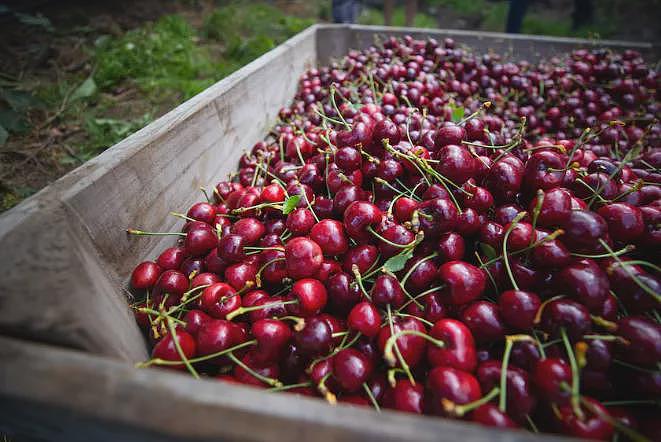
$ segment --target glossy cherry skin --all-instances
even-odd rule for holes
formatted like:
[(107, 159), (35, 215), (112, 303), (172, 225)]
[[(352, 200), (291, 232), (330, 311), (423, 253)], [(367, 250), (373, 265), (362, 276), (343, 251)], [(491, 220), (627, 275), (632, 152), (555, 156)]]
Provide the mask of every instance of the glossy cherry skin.
[(393, 308), (399, 308), (404, 304), (406, 297), (398, 279), (388, 274), (379, 274), (375, 280), (370, 293), (371, 298), (375, 305), (384, 308), (389, 304)]
[(471, 153), (465, 147), (454, 144), (442, 146), (436, 153), (434, 158), (440, 162), (434, 164), (437, 171), (454, 182), (456, 184), (460, 185), (465, 182), (470, 178), (474, 176), (476, 167), (475, 163), (475, 159)]
[[(601, 416), (609, 415), (607, 409), (600, 403), (594, 399), (585, 397), (582, 399), (590, 403), (590, 408), (582, 406), (585, 417), (582, 419), (577, 416), (570, 405), (566, 405), (559, 408), (561, 426), (564, 433), (571, 436), (588, 439), (599, 440), (609, 440), (612, 438), (614, 431), (613, 425)], [(593, 412), (594, 408), (599, 412)]]
[(310, 210), (306, 208), (300, 208), (296, 209), (288, 215), (286, 224), (288, 229), (296, 236), (300, 236), (307, 235), (315, 224), (316, 222), (314, 216)]
[(225, 283), (216, 283), (204, 289), (200, 298), (200, 303), (203, 310), (212, 317), (219, 319), (224, 319), (231, 312), (241, 307), (241, 297), (237, 295), (233, 287)]
[(196, 338), (198, 352), (201, 356), (220, 352), (240, 343), (241, 339), (241, 334), (237, 329), (237, 325), (225, 320), (213, 319), (202, 324), (199, 328)]
[(294, 279), (298, 279), (314, 277), (319, 269), (323, 260), (323, 252), (317, 243), (305, 237), (296, 237), (287, 242), (285, 249), (285, 262), (288, 276)]
[(328, 219), (324, 219), (313, 226), (310, 232), (310, 238), (320, 246), (325, 255), (330, 256), (342, 255), (348, 250), (349, 246), (348, 239), (345, 233), (343, 224), (336, 220)]
[(178, 270), (186, 257), (186, 253), (183, 248), (179, 247), (171, 247), (164, 250), (159, 256), (156, 261), (156, 264), (164, 270)]
[(500, 309), (497, 304), (487, 301), (474, 301), (466, 306), (462, 311), (460, 318), (468, 327), (471, 331), (477, 342), (482, 343), (495, 342), (500, 340), (505, 336), (506, 326), (501, 318)]
[(518, 428), (518, 426), (507, 414), (502, 412), (497, 405), (489, 403), (481, 406), (472, 411), (470, 418), (471, 421), (485, 426), (501, 428)]
[(406, 283), (407, 290), (411, 293), (418, 293), (430, 288), (432, 284), (436, 279), (438, 274), (436, 265), (432, 259), (427, 259), (422, 256), (415, 256), (407, 261), (404, 271), (405, 273), (411, 272), (408, 280)]
[(362, 388), (363, 383), (367, 381), (373, 370), (373, 366), (371, 360), (361, 352), (352, 348), (348, 348), (340, 351), (333, 358), (333, 376), (344, 392), (355, 392)]
[(367, 242), (372, 236), (367, 229), (369, 227), (376, 228), (377, 224), (381, 221), (383, 215), (379, 209), (373, 204), (363, 201), (355, 201), (348, 206), (344, 212), (343, 223), (347, 233), (350, 237), (359, 242)]
[(536, 267), (544, 269), (555, 269), (565, 267), (571, 262), (572, 258), (569, 249), (558, 239), (545, 241), (535, 246), (532, 251), (532, 261)]
[(360, 302), (353, 307), (350, 312), (347, 321), (350, 328), (357, 331), (366, 336), (373, 337), (379, 333), (381, 326), (382, 319), (380, 314), (374, 305), (368, 302)]
[(362, 295), (358, 286), (353, 277), (344, 272), (341, 271), (329, 277), (326, 283), (329, 304), (333, 311), (344, 313), (349, 311), (353, 306), (361, 300)]
[[(410, 230), (406, 229), (403, 225), (394, 223), (389, 223), (385, 227), (378, 229), (378, 233), (387, 240), (391, 242), (402, 246), (413, 243), (415, 236)], [(402, 248), (394, 246), (378, 239), (377, 238), (379, 251), (384, 258), (388, 258), (401, 252)]]
[(183, 319), (186, 324), (185, 327), (186, 332), (193, 336), (196, 336), (199, 329), (204, 323), (212, 319), (212, 318), (202, 311), (200, 310), (194, 309), (187, 312)]
[(574, 249), (594, 247), (597, 243), (598, 239), (603, 238), (608, 230), (608, 227), (604, 219), (599, 215), (588, 210), (572, 210), (564, 226), (565, 232), (563, 236), (563, 242), (571, 248)]
[(131, 274), (130, 283), (131, 287), (138, 290), (149, 289), (153, 288), (159, 277), (163, 271), (159, 265), (151, 261), (145, 261), (137, 265)]
[(292, 337), (292, 333), (290, 328), (285, 322), (275, 319), (261, 319), (252, 324), (251, 331), (252, 336), (257, 340), (257, 350), (255, 353), (255, 359), (261, 362), (278, 362), (278, 361), (286, 348)]
[(459, 405), (475, 401), (482, 396), (481, 388), (477, 380), (474, 376), (467, 372), (450, 367), (439, 366), (430, 370), (427, 377), (427, 387), (431, 394), (434, 402), (432, 406), (438, 414), (443, 414), (442, 407), (439, 406), (442, 399), (448, 400)]
[(448, 302), (455, 305), (459, 305), (468, 303), (478, 298), (484, 291), (486, 284), (486, 277), (484, 272), (476, 267), (464, 261), (450, 261), (440, 266), (438, 270), (438, 276), (441, 282), (446, 285), (443, 292)]
[(460, 235), (454, 232), (443, 233), (439, 238), (437, 251), (441, 260), (444, 261), (454, 261), (461, 260), (464, 256), (466, 247), (464, 238)]
[(245, 257), (244, 246), (246, 245), (245, 240), (241, 235), (235, 234), (229, 234), (221, 237), (218, 244), (218, 256), (228, 263), (234, 263), (242, 261)]
[(197, 257), (198, 256), (206, 255), (213, 248), (217, 247), (218, 243), (217, 234), (207, 225), (207, 227), (203, 228), (197, 228), (189, 230), (184, 241), (184, 247), (188, 255)]
[(319, 313), (326, 305), (328, 297), (325, 286), (318, 280), (310, 278), (304, 278), (295, 282), (291, 290), (291, 295), (298, 300), (298, 304), (288, 307), (296, 307), (295, 312), (303, 317), (313, 316)]
[(429, 333), (432, 338), (442, 341), (445, 345), (441, 347), (432, 344), (428, 345), (427, 354), (427, 358), (430, 365), (435, 366), (447, 366), (469, 372), (473, 372), (477, 365), (477, 361), (476, 350), (473, 336), (469, 328), (461, 322), (453, 319), (441, 319), (434, 324)]
[[(255, 372), (268, 378), (275, 379), (279, 378), (279, 367), (276, 363), (259, 361), (256, 351), (252, 350), (244, 355), (241, 359), (241, 362)], [(232, 373), (237, 380), (241, 383), (258, 387), (264, 387), (267, 385), (261, 380), (255, 377), (241, 366), (242, 365), (235, 365)]]
[[(564, 226), (569, 218), (571, 210), (571, 192), (564, 188), (558, 187), (549, 190), (545, 192), (541, 208), (537, 220), (539, 226), (549, 227)], [(533, 213), (537, 204), (537, 196), (532, 198), (529, 209), (529, 213)]]
[(624, 203), (613, 203), (602, 206), (597, 212), (607, 223), (610, 236), (616, 241), (624, 243), (629, 243), (637, 241), (645, 232), (645, 223), (640, 209), (630, 204)]
[[(506, 377), (507, 399), (506, 408), (509, 416), (518, 421), (524, 420), (526, 415), (532, 413), (536, 404), (536, 399), (533, 392), (533, 387), (529, 381), (528, 373), (524, 370), (514, 366), (508, 366)], [(480, 364), (477, 370), (476, 375), (483, 390), (487, 392), (500, 384), (502, 361), (498, 360), (489, 360)]]
[(540, 326), (543, 330), (556, 338), (561, 337), (561, 329), (565, 329), (569, 338), (574, 342), (580, 339), (591, 330), (591, 320), (589, 312), (585, 306), (577, 302), (566, 299), (557, 299), (549, 302), (543, 307)]
[(596, 310), (603, 304), (609, 295), (610, 286), (607, 274), (592, 260), (586, 259), (573, 262), (558, 273), (558, 279), (562, 284), (565, 290), (568, 294), (591, 310)]
[(353, 274), (353, 265), (357, 266), (358, 270), (361, 274), (365, 273), (375, 264), (378, 257), (378, 249), (372, 245), (359, 245), (352, 248), (344, 255), (342, 269), (348, 273)]
[(498, 299), (498, 304), (500, 308), (500, 313), (505, 322), (511, 327), (517, 330), (522, 331), (530, 330), (534, 324), (534, 320), (541, 303), (539, 296), (532, 292), (517, 290), (509, 290), (502, 293)]
[[(419, 364), (424, 354), (426, 348), (427, 342), (423, 337), (415, 335), (401, 335), (396, 340), (396, 344), (404, 360), (410, 367), (414, 367)], [(425, 328), (421, 321), (411, 317), (393, 319), (392, 329), (394, 334), (406, 330), (411, 330), (426, 334)], [(390, 326), (386, 324), (381, 329), (377, 337), (377, 343), (380, 351), (383, 353), (388, 339), (392, 335)], [(396, 365), (399, 366), (399, 360)]]
[[(157, 358), (169, 361), (183, 361), (176, 347), (175, 342), (171, 334), (169, 333), (157, 342), (152, 351), (152, 358)], [(197, 346), (195, 340), (192, 335), (180, 329), (176, 331), (176, 339), (186, 359), (190, 359), (196, 356)], [(178, 365), (168, 365), (167, 368), (182, 370), (186, 370), (186, 368), (183, 362)]]
[(421, 214), (420, 219), (420, 225), (425, 234), (425, 238), (437, 238), (441, 234), (449, 231), (453, 229), (457, 226), (459, 218), (458, 211), (452, 200), (445, 198), (435, 198), (424, 201), (419, 204), (419, 210)]
[(170, 298), (179, 298), (189, 287), (189, 281), (183, 273), (175, 270), (165, 270), (159, 277), (155, 285), (152, 295), (155, 297), (162, 294), (166, 294), (170, 295)]
[(237, 290), (243, 290), (254, 286), (256, 282), (256, 274), (258, 270), (257, 265), (249, 262), (242, 262), (231, 265), (225, 269), (224, 276), (227, 283)]
[(294, 338), (297, 348), (303, 353), (311, 357), (327, 354), (332, 345), (332, 330), (326, 321), (318, 317), (313, 317), (305, 320), (305, 326), (294, 334)]
[(395, 217), (398, 222), (403, 223), (411, 220), (413, 212), (418, 208), (418, 202), (410, 198), (406, 197), (399, 197), (395, 202), (393, 206), (393, 213)]
[(199, 202), (190, 207), (187, 213), (187, 216), (194, 219), (208, 224), (213, 226), (213, 223), (216, 215), (216, 211), (215, 207), (211, 204), (204, 202)]
[(570, 394), (560, 386), (564, 383), (571, 386), (572, 378), (571, 368), (568, 363), (559, 358), (546, 358), (537, 362), (531, 375), (534, 384), (539, 395), (549, 401), (557, 403), (565, 403)]
[(422, 414), (424, 410), (424, 385), (418, 382), (414, 385), (407, 379), (400, 379), (397, 382), (391, 392), (392, 404), (392, 408), (396, 410), (406, 412), (418, 414)]
[(266, 229), (263, 223), (255, 218), (249, 217), (247, 218), (242, 218), (234, 223), (231, 228), (231, 233), (240, 235), (244, 240), (244, 245), (252, 246), (256, 244), (262, 236), (266, 233)]
[(651, 368), (661, 360), (661, 325), (641, 316), (630, 316), (621, 319), (618, 323), (617, 334), (628, 341), (628, 344), (622, 342), (618, 342), (618, 349), (623, 359), (633, 364)]

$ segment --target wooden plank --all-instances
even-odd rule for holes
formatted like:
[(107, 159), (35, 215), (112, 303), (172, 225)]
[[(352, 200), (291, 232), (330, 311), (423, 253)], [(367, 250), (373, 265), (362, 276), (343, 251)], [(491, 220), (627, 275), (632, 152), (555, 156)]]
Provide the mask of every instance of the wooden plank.
[(274, 441), (292, 440), (321, 442), (377, 440), (382, 441), (445, 441), (470, 440), (476, 442), (511, 442), (569, 440), (550, 436), (541, 437), (525, 431), (497, 431), (457, 421), (392, 412), (377, 413), (365, 407), (331, 406), (321, 400), (280, 393), (270, 394), (258, 389), (209, 380), (196, 380), (186, 375), (159, 369), (136, 370), (129, 364), (83, 353), (0, 337), (0, 430), (10, 434), (38, 436), (47, 440), (78, 441), (150, 441), (219, 440)]

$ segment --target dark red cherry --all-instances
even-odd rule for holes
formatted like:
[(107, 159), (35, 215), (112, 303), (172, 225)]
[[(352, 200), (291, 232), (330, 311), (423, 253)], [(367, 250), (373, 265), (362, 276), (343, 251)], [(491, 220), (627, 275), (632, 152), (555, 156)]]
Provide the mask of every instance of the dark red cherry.
[(295, 236), (300, 236), (307, 235), (316, 223), (314, 216), (310, 210), (306, 208), (297, 208), (287, 216), (286, 226)]
[(391, 392), (392, 404), (392, 408), (396, 410), (411, 413), (422, 414), (424, 410), (424, 385), (418, 382), (414, 385), (407, 379), (400, 379), (397, 382)]
[(565, 232), (563, 236), (563, 242), (572, 249), (587, 247), (594, 247), (597, 243), (599, 239), (604, 237), (607, 232), (608, 227), (604, 219), (599, 215), (588, 210), (572, 210), (564, 226)]
[(196, 336), (199, 329), (204, 323), (212, 319), (212, 318), (202, 311), (200, 310), (194, 309), (187, 312), (183, 319), (186, 324), (185, 327), (186, 332), (193, 336)]
[(502, 320), (499, 307), (494, 303), (487, 301), (474, 301), (466, 306), (462, 311), (460, 318), (468, 327), (471, 331), (477, 342), (482, 343), (495, 342), (500, 340), (505, 336), (506, 327)]
[(583, 405), (582, 410), (584, 415), (579, 417), (575, 413), (574, 409), (569, 405), (564, 405), (559, 408), (559, 419), (562, 427), (563, 433), (574, 437), (597, 440), (610, 440), (614, 432), (614, 427), (605, 416), (609, 416), (607, 409), (597, 400), (583, 396), (583, 401), (589, 403), (589, 407)]
[(186, 253), (184, 249), (180, 247), (171, 247), (164, 250), (159, 256), (156, 261), (156, 264), (164, 270), (178, 270), (186, 257)]
[(294, 338), (297, 348), (302, 352), (312, 357), (326, 354), (330, 350), (332, 343), (332, 332), (330, 327), (326, 321), (318, 317), (313, 317), (305, 320), (305, 326), (294, 334)]
[(373, 365), (369, 358), (357, 350), (352, 348), (348, 348), (340, 351), (333, 358), (333, 376), (344, 392), (355, 392), (359, 390), (368, 379), (372, 373), (373, 369)]
[(398, 279), (388, 274), (379, 274), (375, 279), (370, 294), (372, 301), (378, 306), (384, 308), (389, 305), (394, 308), (399, 308), (404, 304), (406, 297)]
[(189, 230), (184, 241), (184, 247), (188, 255), (196, 257), (205, 255), (212, 249), (218, 246), (218, 238), (216, 233), (208, 226), (204, 228), (197, 228)]
[(608, 226), (608, 231), (611, 237), (616, 241), (627, 243), (635, 242), (642, 236), (645, 231), (645, 223), (640, 209), (627, 203), (613, 203), (605, 205), (598, 210), (598, 214), (605, 220)]
[(139, 290), (152, 289), (163, 271), (159, 265), (151, 261), (145, 261), (136, 266), (131, 275), (130, 283), (132, 288)]
[(498, 304), (500, 308), (500, 313), (505, 322), (512, 328), (522, 331), (530, 330), (533, 326), (535, 317), (540, 307), (541, 303), (539, 296), (532, 292), (517, 290), (509, 290), (502, 293), (498, 299)]
[[(157, 342), (152, 351), (152, 358), (156, 358), (168, 361), (182, 361), (179, 351), (171, 334), (169, 333), (158, 342)], [(184, 356), (188, 359), (195, 357), (197, 349), (195, 339), (188, 333), (180, 329), (176, 331), (176, 341), (179, 345)], [(184, 370), (187, 368), (183, 362), (178, 365), (169, 365), (166, 367), (180, 370)]]
[(241, 297), (237, 294), (233, 287), (225, 283), (216, 283), (204, 289), (200, 299), (201, 308), (208, 314), (213, 317), (219, 319), (224, 319), (231, 312), (241, 307)]
[(231, 228), (231, 233), (239, 235), (244, 239), (244, 245), (252, 246), (256, 244), (262, 236), (266, 233), (266, 229), (263, 223), (255, 218), (249, 218), (242, 218), (234, 223)]
[(241, 359), (242, 365), (238, 364), (234, 366), (233, 373), (234, 376), (240, 383), (259, 387), (264, 387), (268, 385), (263, 380), (256, 377), (250, 372), (243, 367), (246, 366), (252, 371), (264, 377), (272, 379), (277, 379), (279, 376), (279, 366), (275, 363), (271, 361), (266, 362), (259, 360), (258, 351), (250, 350)]
[(617, 334), (628, 342), (618, 342), (618, 349), (623, 359), (633, 364), (652, 367), (661, 360), (661, 327), (659, 324), (641, 316), (630, 316), (621, 319), (618, 323)]
[(317, 274), (323, 260), (323, 254), (321, 248), (316, 242), (304, 237), (296, 237), (287, 242), (285, 249), (285, 262), (288, 276), (294, 279), (299, 279), (313, 277)]
[(367, 241), (373, 237), (367, 229), (369, 227), (376, 228), (377, 224), (381, 222), (382, 214), (380, 210), (374, 205), (370, 203), (362, 201), (357, 201), (350, 204), (346, 209), (344, 213), (344, 226), (348, 235), (357, 241), (362, 242)]
[(580, 339), (591, 330), (591, 318), (589, 312), (585, 306), (577, 302), (562, 298), (549, 301), (543, 308), (541, 318), (541, 327), (545, 332), (550, 334), (554, 337), (560, 337), (562, 328), (566, 330), (567, 334), (571, 340), (575, 341)]
[(429, 335), (434, 338), (443, 342), (445, 346), (441, 347), (434, 345), (429, 345), (427, 352), (427, 359), (432, 366), (447, 366), (466, 371), (471, 373), (476, 368), (477, 364), (476, 350), (473, 336), (469, 328), (461, 322), (453, 319), (441, 319), (434, 324), (430, 331)]
[(420, 226), (425, 234), (425, 238), (435, 238), (444, 233), (454, 229), (458, 222), (459, 216), (457, 208), (453, 202), (449, 199), (443, 198), (436, 198), (424, 201), (419, 204), (420, 218), (419, 216)]
[(378, 310), (370, 302), (360, 302), (353, 307), (350, 312), (347, 321), (350, 328), (359, 332), (368, 337), (373, 337), (377, 335), (381, 327), (382, 318)]
[(345, 233), (343, 224), (336, 220), (324, 219), (313, 226), (310, 232), (310, 238), (317, 243), (325, 255), (330, 256), (343, 255), (348, 249), (349, 243)]
[[(475, 377), (469, 373), (450, 367), (438, 366), (429, 371), (427, 379), (427, 387), (435, 401), (440, 404), (442, 398), (458, 405), (469, 403), (478, 400), (482, 395), (480, 385)], [(436, 413), (443, 413), (439, 409)]]
[(372, 245), (360, 245), (352, 248), (344, 255), (343, 264), (343, 270), (348, 273), (352, 274), (354, 265), (358, 267), (358, 271), (362, 274), (366, 272), (375, 264), (378, 257), (378, 249)]
[[(571, 195), (570, 191), (564, 188), (558, 187), (549, 190), (545, 192), (541, 208), (537, 220), (538, 225), (546, 227), (564, 226), (569, 218), (571, 207)], [(530, 204), (529, 211), (532, 214), (537, 204), (537, 197), (533, 197)]]
[(517, 428), (518, 426), (508, 415), (500, 410), (497, 405), (488, 403), (479, 407), (472, 412), (470, 416), (471, 421), (482, 425), (500, 428)]
[(562, 387), (562, 384), (571, 385), (572, 379), (571, 369), (568, 363), (559, 358), (547, 358), (541, 360), (536, 364), (532, 373), (532, 379), (539, 394), (547, 400), (557, 403), (562, 403), (566, 401), (569, 396), (569, 392)]
[(214, 220), (216, 215), (216, 211), (215, 207), (211, 204), (204, 202), (199, 202), (190, 207), (187, 213), (187, 216), (194, 219), (208, 224), (213, 226)]
[[(516, 421), (520, 421), (524, 420), (526, 415), (530, 414), (533, 410), (536, 404), (536, 399), (533, 392), (533, 387), (529, 381), (528, 377), (528, 373), (524, 370), (514, 366), (508, 366), (506, 377), (507, 400), (506, 407), (509, 416), (513, 417)], [(498, 360), (489, 360), (480, 364), (477, 370), (476, 375), (484, 392), (489, 391), (500, 384), (502, 361)]]
[(453, 144), (442, 146), (436, 153), (434, 158), (440, 162), (435, 163), (435, 167), (438, 172), (458, 185), (462, 184), (475, 175), (476, 166), (474, 157), (465, 147)]
[(245, 240), (241, 235), (235, 234), (229, 234), (221, 237), (218, 244), (218, 254), (222, 259), (228, 263), (234, 263), (242, 261), (245, 257), (244, 246), (246, 245)]
[(344, 272), (340, 271), (329, 277), (326, 283), (328, 294), (328, 301), (333, 311), (340, 312), (347, 312), (357, 303), (361, 300), (361, 293), (360, 289), (352, 276)]
[(439, 256), (442, 261), (455, 261), (463, 259), (465, 251), (465, 242), (462, 236), (453, 232), (449, 232), (441, 235), (439, 238), (437, 251)]
[(261, 319), (252, 324), (251, 331), (252, 336), (257, 340), (257, 350), (255, 354), (256, 359), (262, 362), (277, 362), (287, 346), (292, 336), (291, 330), (285, 322), (275, 319)]
[[(394, 340), (404, 361), (411, 367), (415, 367), (421, 360), (425, 352), (427, 341), (421, 336), (410, 334), (402, 335)], [(396, 318), (393, 320), (392, 331), (396, 334), (402, 331), (411, 330), (422, 333), (426, 332), (424, 325), (416, 318), (407, 317), (405, 318)], [(384, 325), (378, 334), (377, 341), (379, 349), (383, 354), (388, 339), (392, 336), (390, 325)], [(399, 360), (397, 364), (399, 367)]]
[(295, 308), (296, 313), (303, 317), (313, 316), (321, 312), (327, 302), (327, 292), (325, 286), (318, 280), (310, 278), (304, 278), (295, 282), (291, 290), (291, 295), (298, 300), (298, 304), (295, 305), (296, 309)]
[(465, 304), (478, 298), (484, 291), (486, 284), (486, 277), (484, 272), (478, 268), (464, 261), (450, 261), (440, 266), (438, 270), (438, 276), (441, 282), (446, 285), (443, 292), (448, 302), (456, 305)]
[(213, 319), (203, 323), (199, 328), (196, 338), (198, 352), (201, 356), (220, 352), (240, 343), (237, 339), (239, 335), (236, 329), (237, 325), (225, 320)]
[(592, 311), (601, 307), (609, 295), (610, 285), (607, 275), (593, 260), (587, 259), (582, 259), (569, 265), (559, 272), (557, 278), (561, 283), (567, 294), (571, 296)]

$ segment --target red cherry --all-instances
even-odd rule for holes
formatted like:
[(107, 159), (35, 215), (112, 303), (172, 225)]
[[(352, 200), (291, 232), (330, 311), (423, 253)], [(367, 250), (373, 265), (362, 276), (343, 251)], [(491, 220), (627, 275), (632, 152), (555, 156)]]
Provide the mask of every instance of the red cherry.
[(131, 275), (130, 283), (132, 288), (139, 290), (148, 289), (152, 289), (163, 271), (159, 265), (151, 261), (145, 261), (136, 266)]
[(451, 304), (465, 304), (478, 298), (484, 291), (486, 284), (486, 277), (484, 272), (476, 267), (464, 261), (450, 261), (440, 266), (438, 270), (438, 278), (447, 286), (443, 291), (448, 300)]
[(370, 302), (362, 302), (355, 305), (351, 310), (348, 317), (348, 324), (350, 328), (359, 332), (369, 337), (373, 337), (378, 334), (381, 326), (382, 319), (377, 309)]
[(434, 324), (429, 333), (431, 337), (442, 341), (445, 345), (441, 347), (434, 345), (428, 346), (427, 355), (429, 363), (433, 366), (444, 366), (453, 367), (460, 370), (471, 372), (476, 368), (477, 364), (475, 345), (471, 331), (462, 322), (451, 319), (441, 319)]
[[(171, 334), (167, 334), (158, 342), (157, 342), (152, 351), (152, 357), (168, 361), (181, 361), (183, 360), (177, 349)], [(192, 359), (196, 354), (196, 346), (195, 339), (188, 333), (182, 330), (176, 330), (176, 340), (186, 359)], [(169, 365), (165, 367), (176, 369), (183, 370), (186, 369), (184, 362), (178, 365)]]
[(300, 316), (305, 317), (313, 316), (319, 313), (325, 306), (327, 302), (327, 292), (325, 286), (318, 280), (310, 278), (304, 278), (295, 282), (291, 290), (291, 295), (297, 299), (298, 303), (295, 310)]
[(302, 237), (298, 237), (290, 240), (285, 247), (285, 260), (288, 276), (294, 279), (298, 279), (314, 277), (318, 271), (323, 260), (323, 255), (320, 246), (315, 242), (307, 238)]
[(363, 387), (361, 386), (367, 381), (373, 370), (372, 362), (362, 353), (352, 348), (348, 348), (340, 351), (333, 358), (333, 375), (342, 390), (346, 392), (355, 392)]

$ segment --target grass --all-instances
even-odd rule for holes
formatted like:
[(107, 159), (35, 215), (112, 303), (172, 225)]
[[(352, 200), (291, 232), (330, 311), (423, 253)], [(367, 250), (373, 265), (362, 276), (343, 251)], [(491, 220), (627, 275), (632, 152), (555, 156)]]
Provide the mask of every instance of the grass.
[[(12, 144), (30, 135), (38, 136), (40, 121), (51, 121), (78, 132), (60, 151), (56, 161), (66, 170), (88, 160), (147, 124), (160, 114), (193, 96), (312, 24), (315, 20), (292, 16), (269, 4), (257, 2), (235, 2), (216, 8), (196, 27), (181, 15), (168, 15), (118, 36), (100, 35), (86, 43), (85, 48), (91, 67), (91, 74), (61, 73), (57, 81), (44, 79), (26, 80), (19, 86), (0, 79), (0, 147), (8, 141)], [(0, 183), (0, 211), (10, 208), (39, 189), (21, 184), (20, 179), (3, 179)], [(33, 26), (43, 28), (40, 20), (34, 20)], [(40, 118), (29, 118), (33, 114), (42, 112)], [(124, 99), (125, 94), (130, 94), (132, 98)], [(21, 162), (17, 169), (25, 166)]]
[[(357, 21), (361, 24), (370, 25), (384, 25), (385, 22), (382, 10), (371, 8), (364, 8)], [(438, 26), (437, 20), (429, 14), (418, 12), (414, 18), (413, 27), (424, 28), (434, 28)], [(403, 7), (397, 7), (393, 9), (392, 22), (392, 26), (405, 26), (405, 11)]]

